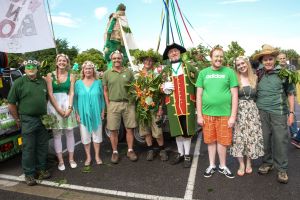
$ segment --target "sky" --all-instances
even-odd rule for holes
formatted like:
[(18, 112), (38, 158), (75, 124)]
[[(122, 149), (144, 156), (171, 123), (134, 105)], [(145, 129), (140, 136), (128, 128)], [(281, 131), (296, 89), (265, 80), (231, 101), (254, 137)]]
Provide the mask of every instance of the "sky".
[[(295, 49), (300, 55), (300, 5), (299, 0), (189, 0), (177, 0), (183, 14), (190, 23), (186, 22), (186, 26), (192, 37), (193, 43), (190, 40), (182, 22), (179, 12), (176, 7), (176, 14), (181, 32), (183, 36), (184, 45), (188, 48), (195, 47), (200, 43), (205, 46), (212, 47), (218, 44), (222, 46), (226, 50), (231, 41), (237, 41), (240, 46), (246, 50), (246, 55), (251, 55), (256, 50), (261, 49), (262, 44), (267, 44), (284, 49)], [(104, 42), (103, 37), (109, 15), (115, 11), (119, 3), (124, 3), (126, 6), (126, 15), (136, 43), (140, 49), (147, 50), (151, 48), (156, 50), (161, 29), (161, 14), (164, 7), (163, 0), (52, 0), (48, 0), (53, 23), (54, 32), (56, 38), (67, 39), (70, 46), (76, 46), (81, 51), (93, 48), (103, 50)], [(162, 53), (166, 45), (166, 28), (163, 28), (162, 41), (158, 52)], [(177, 30), (172, 20), (173, 31)], [(175, 35), (175, 42), (179, 44), (179, 41)]]

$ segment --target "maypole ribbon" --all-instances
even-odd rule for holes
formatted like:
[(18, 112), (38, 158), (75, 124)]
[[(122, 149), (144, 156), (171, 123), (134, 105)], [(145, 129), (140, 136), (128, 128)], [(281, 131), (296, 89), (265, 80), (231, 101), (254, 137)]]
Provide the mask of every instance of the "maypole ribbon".
[(194, 28), (185, 15), (186, 14), (182, 14), (184, 15), (184, 17), (188, 23), (198, 36), (202, 41), (212, 49), (212, 46), (205, 41), (200, 35), (195, 28)]
[(157, 50), (156, 51), (158, 52), (160, 45), (161, 40), (161, 36), (163, 31), (164, 24), (165, 16), (163, 12), (163, 9), (162, 11), (163, 19), (161, 15), (162, 20), (161, 29), (158, 40)]
[(176, 12), (173, 0), (171, 0), (171, 6), (173, 14), (173, 16), (175, 23), (179, 39), (182, 46), (184, 46), (184, 45), (181, 33), (178, 22), (176, 18)]
[(193, 43), (193, 41), (188, 30), (183, 17), (181, 11), (177, 0), (175, 0), (175, 1), (177, 5), (177, 7), (178, 9), (182, 20), (186, 30), (192, 43)]

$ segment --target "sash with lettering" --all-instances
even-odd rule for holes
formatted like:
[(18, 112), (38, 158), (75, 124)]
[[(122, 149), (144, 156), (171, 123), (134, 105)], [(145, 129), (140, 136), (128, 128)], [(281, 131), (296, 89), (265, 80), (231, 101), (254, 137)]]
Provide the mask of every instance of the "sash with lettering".
[(52, 34), (49, 24), (44, 3), (44, 0), (0, 0), (0, 51), (4, 52), (13, 53), (19, 53), (30, 52), (45, 49), (51, 48), (55, 48), (55, 45)]

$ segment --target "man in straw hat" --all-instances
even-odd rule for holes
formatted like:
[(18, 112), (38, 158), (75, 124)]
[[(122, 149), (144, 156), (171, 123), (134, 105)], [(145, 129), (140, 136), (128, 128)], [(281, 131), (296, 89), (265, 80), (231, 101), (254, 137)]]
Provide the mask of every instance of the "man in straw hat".
[(288, 157), (287, 153), (288, 149), (288, 125), (290, 126), (294, 120), (294, 93), (295, 89), (293, 84), (288, 82), (288, 80), (283, 80), (277, 75), (281, 69), (279, 65), (275, 67), (276, 57), (280, 54), (278, 50), (269, 45), (266, 44), (262, 46), (262, 50), (253, 57), (254, 60), (258, 60), (261, 64), (257, 72), (258, 76), (257, 99), (257, 106), (259, 110), (262, 123), (263, 136), (264, 140), (264, 148), (265, 154), (263, 158), (263, 164), (259, 167), (258, 172), (260, 174), (268, 174), (274, 167), (278, 170), (277, 177), (278, 182), (287, 184), (288, 180), (287, 170), (288, 166)]
[(171, 136), (176, 138), (176, 142), (178, 150), (178, 154), (171, 160), (171, 164), (177, 164), (183, 161), (185, 169), (191, 167), (191, 158), (190, 154), (191, 138), (195, 133), (196, 124), (195, 117), (195, 102), (196, 98), (195, 93), (195, 84), (197, 77), (198, 73), (196, 69), (192, 66), (187, 63), (182, 61), (180, 57), (182, 53), (186, 52), (185, 48), (175, 43), (167, 46), (163, 54), (163, 60), (169, 60), (167, 66), (163, 69), (163, 73), (167, 74), (169, 80), (163, 84), (163, 89), (166, 94), (165, 102), (167, 106), (167, 111), (169, 120)]
[(45, 179), (50, 177), (50, 173), (46, 169), (46, 163), (48, 151), (48, 146), (49, 134), (42, 123), (41, 116), (47, 114), (47, 103), (48, 99), (47, 90), (47, 86), (45, 80), (37, 74), (38, 70), (39, 62), (35, 60), (28, 60), (24, 62), (26, 76), (18, 78), (14, 83), (8, 95), (9, 109), (10, 112), (16, 121), (18, 127), (21, 127), (22, 131), (23, 146), (22, 155), (22, 167), (24, 172), (27, 185), (32, 186), (37, 184), (35, 179), (36, 175), (40, 179)]

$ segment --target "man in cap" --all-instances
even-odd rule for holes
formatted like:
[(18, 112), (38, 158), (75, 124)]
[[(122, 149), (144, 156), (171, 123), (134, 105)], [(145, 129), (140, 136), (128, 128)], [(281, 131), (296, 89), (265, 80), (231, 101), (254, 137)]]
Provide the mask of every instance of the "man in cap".
[(48, 151), (48, 145), (49, 135), (43, 124), (42, 125), (41, 117), (47, 113), (47, 88), (45, 80), (37, 74), (39, 62), (35, 60), (29, 60), (24, 62), (26, 76), (18, 78), (14, 83), (8, 95), (9, 109), (10, 112), (16, 121), (18, 127), (21, 127), (23, 143), (22, 162), (22, 167), (24, 172), (27, 185), (31, 186), (37, 184), (35, 178), (36, 176), (40, 179), (46, 179), (50, 177), (50, 173), (46, 169), (46, 163)]
[(195, 107), (196, 98), (195, 93), (195, 83), (197, 79), (198, 72), (195, 67), (192, 66), (187, 63), (182, 61), (180, 57), (182, 53), (186, 52), (185, 48), (175, 43), (167, 46), (163, 54), (163, 59), (168, 61), (167, 66), (163, 69), (163, 73), (166, 74), (168, 81), (163, 84), (163, 90), (167, 95), (165, 101), (167, 108), (167, 112), (169, 120), (171, 136), (176, 137), (176, 141), (178, 152), (175, 156), (171, 161), (171, 164), (177, 164), (184, 161), (184, 167), (188, 169), (191, 165), (191, 157), (190, 153), (191, 139), (194, 134), (196, 130)]
[(288, 165), (288, 128), (287, 123), (290, 127), (294, 120), (294, 93), (295, 91), (294, 84), (290, 83), (285, 79), (282, 80), (278, 75), (281, 69), (281, 65), (275, 66), (276, 58), (280, 52), (268, 44), (262, 46), (262, 50), (254, 56), (254, 60), (258, 60), (261, 64), (257, 72), (258, 76), (257, 97), (257, 106), (259, 110), (262, 123), (262, 127), (264, 143), (264, 152), (263, 163), (258, 170), (259, 174), (268, 174), (274, 167), (278, 170), (277, 177), (278, 182), (283, 183), (288, 183), (288, 177), (287, 173)]

